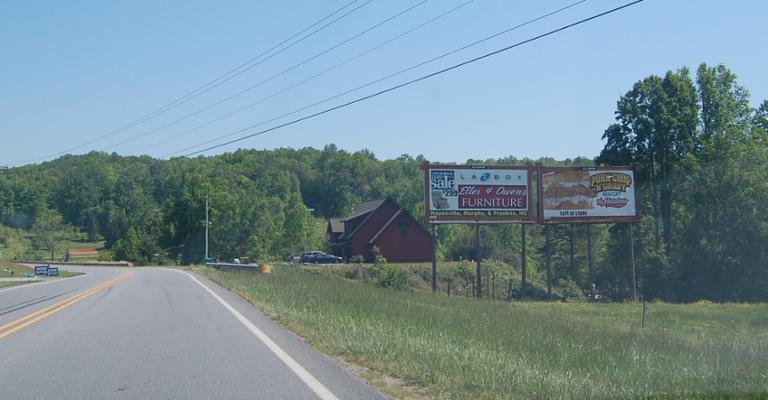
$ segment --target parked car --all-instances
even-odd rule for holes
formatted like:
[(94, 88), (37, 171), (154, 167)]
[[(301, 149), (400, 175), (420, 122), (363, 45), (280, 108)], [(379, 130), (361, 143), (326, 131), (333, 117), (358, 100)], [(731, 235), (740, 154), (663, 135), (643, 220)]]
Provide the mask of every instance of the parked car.
[(344, 262), (341, 257), (335, 256), (324, 253), (322, 254), (318, 254), (308, 258), (307, 263), (316, 264), (336, 264)]
[(322, 255), (328, 255), (324, 252), (320, 251), (306, 251), (302, 253), (301, 254), (299, 260), (302, 263), (308, 263), (311, 258)]
[(301, 260), (301, 253), (297, 253), (295, 254), (289, 255), (286, 259), (286, 261), (292, 263), (296, 264), (300, 262)]

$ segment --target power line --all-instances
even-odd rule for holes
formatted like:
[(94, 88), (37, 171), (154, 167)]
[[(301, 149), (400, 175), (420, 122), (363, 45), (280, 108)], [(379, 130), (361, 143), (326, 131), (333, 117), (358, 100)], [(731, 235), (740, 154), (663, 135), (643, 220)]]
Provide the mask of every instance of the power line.
[(258, 127), (295, 114), (328, 102), (387, 80), (462, 51), (513, 31), (569, 9), (587, 1), (588, 0), (579, 0), (565, 6), (519, 24), (494, 34), (442, 54), (375, 80), (311, 104), (277, 116), (242, 129), (182, 149), (174, 152), (162, 155), (161, 157), (171, 156), (230, 137), (251, 129)]
[[(626, 4), (575, 22), (505, 47), (468, 60), (409, 81), (351, 101), (293, 120), (258, 132), (190, 153), (185, 155), (187, 157), (195, 155), (244, 140), (252, 137), (270, 132), (279, 129), (335, 111), (379, 96), (436, 76), (502, 53), (523, 45), (569, 29), (642, 2), (646, 0), (637, 0)], [(251, 129), (253, 127), (247, 127), (240, 131)]]
[(174, 125), (178, 123), (200, 114), (265, 84), (298, 68), (340, 47), (382, 26), (401, 16), (426, 3), (431, 0), (421, 0), (413, 5), (404, 9), (389, 17), (358, 33), (316, 54), (259, 82), (243, 89), (212, 104), (197, 110), (159, 127), (128, 139), (117, 144), (103, 148), (102, 151), (130, 142)]
[(126, 131), (191, 100), (227, 82), (274, 57), (323, 30), (333, 24), (372, 2), (373, 0), (369, 0), (327, 23), (265, 58), (258, 63), (252, 64), (256, 60), (268, 54), (301, 35), (346, 9), (361, 0), (353, 0), (286, 39), (255, 56), (243, 63), (201, 86), (163, 106), (121, 127), (108, 132), (90, 141), (77, 146), (28, 161), (26, 163), (35, 162), (70, 152)]
[(322, 76), (385, 46), (414, 32), (436, 21), (449, 15), (474, 2), (476, 0), (468, 0), (418, 25), (354, 56), (346, 60), (296, 83), (288, 87), (278, 91), (240, 108), (209, 121), (159, 141), (135, 150), (128, 153), (132, 154), (137, 153), (167, 142), (211, 125), (255, 106)]

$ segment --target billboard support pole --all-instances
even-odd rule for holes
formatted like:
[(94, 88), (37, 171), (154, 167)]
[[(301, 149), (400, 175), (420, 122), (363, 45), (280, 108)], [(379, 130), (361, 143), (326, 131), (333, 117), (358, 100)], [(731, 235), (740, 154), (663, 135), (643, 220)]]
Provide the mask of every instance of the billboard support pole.
[(431, 223), (432, 243), (432, 293), (435, 294), (437, 293), (437, 276), (436, 255), (436, 242), (437, 242), (435, 230), (435, 225)]
[(595, 277), (594, 278), (593, 259), (592, 236), (591, 224), (588, 223), (586, 227), (587, 243), (588, 272), (588, 285), (593, 286)]
[(475, 227), (475, 245), (476, 265), (476, 269), (477, 285), (476, 283), (477, 298), (482, 298), (482, 291), (481, 268), (481, 254), (480, 245), (479, 230), (480, 224), (476, 222)]
[(546, 271), (547, 287), (547, 291), (548, 299), (552, 300), (551, 299), (552, 292), (551, 281), (551, 252), (550, 233), (549, 224), (545, 224), (545, 235), (546, 239), (545, 246)]
[(633, 297), (633, 301), (636, 302), (638, 301), (636, 279), (635, 261), (634, 246), (633, 223), (628, 223), (629, 231), (629, 245), (631, 272), (631, 278)]
[(521, 286), (520, 290), (521, 298), (525, 296), (526, 290), (527, 277), (526, 264), (526, 225), (521, 223)]
[(575, 264), (574, 255), (574, 225), (569, 223), (569, 252), (570, 258), (569, 262), (571, 278), (574, 282), (577, 282), (577, 277), (578, 273), (577, 273)]

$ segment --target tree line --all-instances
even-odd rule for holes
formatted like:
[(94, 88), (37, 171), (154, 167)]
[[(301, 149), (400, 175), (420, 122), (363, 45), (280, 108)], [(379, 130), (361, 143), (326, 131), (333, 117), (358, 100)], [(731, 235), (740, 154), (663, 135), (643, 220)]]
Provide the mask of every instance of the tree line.
[[(25, 247), (53, 250), (60, 239), (78, 234), (106, 242), (107, 257), (145, 263), (195, 263), (203, 259), (205, 197), (209, 195), (211, 222), (211, 255), (222, 260), (247, 254), (254, 260), (278, 260), (294, 252), (325, 247), (325, 220), (347, 215), (363, 201), (390, 196), (419, 220), (423, 214), (423, 157), (406, 155), (381, 161), (370, 151), (347, 152), (329, 144), (322, 149), (241, 150), (216, 156), (165, 160), (96, 152), (0, 171), (0, 258), (25, 258)], [(701, 64), (694, 73), (685, 68), (640, 80), (617, 101), (616, 121), (603, 132), (605, 146), (595, 158), (521, 160), (512, 156), (498, 159), (465, 160), (469, 163), (534, 164), (551, 166), (633, 165), (637, 170), (643, 220), (633, 228), (639, 291), (644, 298), (674, 301), (765, 301), (768, 297), (768, 217), (762, 211), (768, 204), (768, 101), (752, 109), (748, 91), (737, 83), (736, 75), (726, 67)], [(629, 282), (629, 224), (597, 224), (593, 225), (557, 225), (549, 227), (553, 283), (576, 292), (589, 290), (593, 283), (608, 297), (621, 300), (632, 294)], [(490, 225), (481, 227), (482, 257), (521, 267), (521, 225)], [(442, 225), (437, 227), (438, 257), (443, 260), (474, 260), (474, 230), (468, 225)], [(528, 226), (526, 246), (528, 272), (532, 280), (545, 274), (543, 228), (539, 226)]]

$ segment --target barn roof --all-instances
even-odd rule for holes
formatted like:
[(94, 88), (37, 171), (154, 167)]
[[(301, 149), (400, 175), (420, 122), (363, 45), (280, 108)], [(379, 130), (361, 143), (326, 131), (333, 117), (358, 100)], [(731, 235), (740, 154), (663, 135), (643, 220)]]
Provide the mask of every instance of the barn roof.
[(345, 221), (353, 219), (370, 212), (375, 210), (380, 207), (383, 203), (387, 201), (387, 199), (381, 199), (375, 200), (363, 203), (353, 211), (352, 215), (345, 218), (341, 219), (341, 221)]
[(336, 233), (344, 233), (345, 229), (344, 224), (341, 218), (331, 218), (329, 221), (331, 232), (335, 234)]

